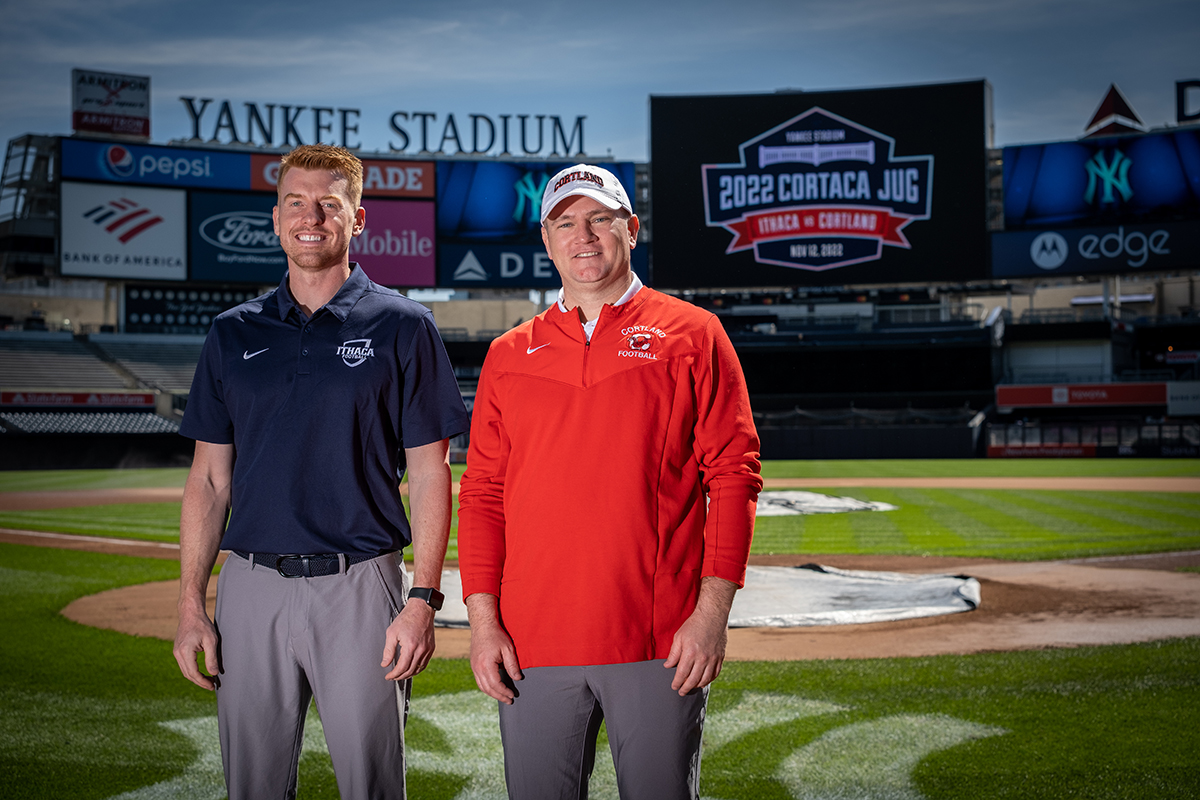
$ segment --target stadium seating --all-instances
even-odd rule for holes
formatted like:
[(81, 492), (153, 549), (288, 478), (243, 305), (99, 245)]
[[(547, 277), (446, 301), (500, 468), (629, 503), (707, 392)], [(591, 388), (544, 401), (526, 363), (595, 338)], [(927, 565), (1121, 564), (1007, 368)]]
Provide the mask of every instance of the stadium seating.
[(100, 390), (125, 390), (138, 388), (136, 382), (98, 357), (70, 333), (26, 332), (0, 332), (0, 388), (8, 390), (20, 389), (61, 390), (73, 389), (93, 391)]
[(145, 334), (91, 334), (89, 341), (147, 388), (175, 394), (187, 394), (190, 390), (192, 379), (204, 340), (203, 336)]

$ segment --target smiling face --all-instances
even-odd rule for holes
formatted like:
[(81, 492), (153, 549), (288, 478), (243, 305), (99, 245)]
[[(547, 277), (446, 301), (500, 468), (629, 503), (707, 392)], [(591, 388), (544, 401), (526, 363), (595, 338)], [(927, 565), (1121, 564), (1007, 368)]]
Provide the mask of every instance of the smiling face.
[(559, 272), (566, 296), (578, 296), (580, 292), (599, 295), (619, 287), (618, 296), (629, 285), (630, 253), (635, 246), (639, 225), (638, 218), (620, 209), (614, 211), (588, 196), (579, 195), (566, 198), (554, 208), (543, 224), (542, 235), (548, 254)]
[(349, 264), (348, 252), (351, 238), (362, 232), (365, 224), (365, 210), (351, 199), (347, 179), (337, 173), (328, 170), (293, 168), (287, 171), (279, 186), (279, 203), (274, 210), (274, 229), (288, 258), (289, 269), (318, 271)]

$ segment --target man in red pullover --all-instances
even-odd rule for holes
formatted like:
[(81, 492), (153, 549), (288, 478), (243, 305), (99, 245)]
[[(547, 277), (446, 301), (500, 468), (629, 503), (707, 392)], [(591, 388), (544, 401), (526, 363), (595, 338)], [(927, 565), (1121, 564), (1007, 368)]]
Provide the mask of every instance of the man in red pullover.
[(498, 700), (509, 796), (520, 800), (585, 796), (600, 722), (605, 720), (622, 798), (697, 798), (702, 727), (708, 688), (723, 666), (728, 616), (734, 593), (743, 583), (760, 480), (758, 442), (740, 364), (716, 316), (643, 286), (629, 264), (640, 224), (622, 185), (607, 169), (581, 164), (563, 170), (548, 182), (542, 200), (542, 238), (564, 284), (555, 306), (495, 340), (485, 361), (474, 405), (468, 466), (460, 491), (459, 555), (464, 594), (472, 627), (471, 664), (480, 690)]

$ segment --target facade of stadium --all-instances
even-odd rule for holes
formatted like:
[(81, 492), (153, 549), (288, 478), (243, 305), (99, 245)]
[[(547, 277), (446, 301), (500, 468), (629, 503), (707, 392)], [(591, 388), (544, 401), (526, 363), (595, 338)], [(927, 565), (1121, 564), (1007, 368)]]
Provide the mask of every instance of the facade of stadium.
[[(645, 282), (717, 313), (740, 354), (767, 458), (1200, 456), (1200, 318), (1195, 285), (1200, 275), (1200, 125), (1146, 131), (1109, 122), (1076, 141), (996, 149), (990, 146), (990, 86), (980, 82), (846, 92), (698, 97), (651, 97), (651, 163), (606, 162), (630, 186), (643, 227), (634, 266)], [(0, 201), (0, 469), (186, 463), (191, 445), (176, 434), (204, 333), (215, 314), (278, 283), (285, 263), (270, 224), (276, 160), (284, 148), (196, 139), (155, 146), (143, 138), (81, 131), (71, 136), (24, 135), (8, 142)], [(468, 400), (491, 339), (552, 303), (558, 283), (536, 231), (541, 187), (560, 166), (587, 159), (579, 139), (531, 156), (362, 153), (368, 229), (352, 253), (373, 278), (430, 305)], [(695, 135), (695, 119), (724, 120)]]

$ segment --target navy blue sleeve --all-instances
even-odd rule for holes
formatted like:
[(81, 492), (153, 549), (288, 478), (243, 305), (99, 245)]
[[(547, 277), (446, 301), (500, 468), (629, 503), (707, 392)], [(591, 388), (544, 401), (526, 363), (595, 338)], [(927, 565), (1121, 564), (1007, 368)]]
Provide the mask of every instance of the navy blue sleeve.
[(180, 434), (185, 437), (214, 444), (231, 444), (234, 440), (233, 424), (224, 400), (221, 363), (221, 349), (218, 339), (218, 321), (211, 329), (205, 341), (194, 376), (183, 419), (180, 426)]
[(402, 444), (403, 448), (413, 448), (449, 438), (469, 430), (469, 419), (444, 346), (430, 312), (426, 311), (415, 328), (411, 342), (400, 363), (403, 376), (403, 395), (401, 399), (401, 422)]

